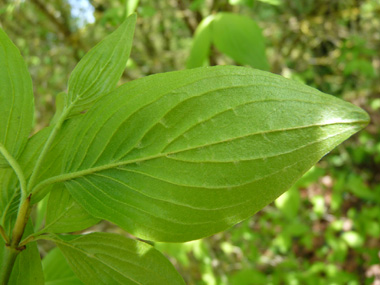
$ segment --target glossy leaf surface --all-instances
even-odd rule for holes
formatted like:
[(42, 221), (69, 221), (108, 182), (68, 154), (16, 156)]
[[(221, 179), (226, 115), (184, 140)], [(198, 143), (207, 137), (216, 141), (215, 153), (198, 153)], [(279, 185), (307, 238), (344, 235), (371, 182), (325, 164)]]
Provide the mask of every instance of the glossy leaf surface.
[(54, 238), (57, 245), (63, 253), (72, 269), (79, 278), (86, 284), (184, 284), (182, 278), (177, 272), (173, 266), (162, 254), (146, 243), (126, 238), (120, 235), (108, 233), (93, 233), (88, 235), (78, 236), (63, 236)]
[(159, 241), (186, 241), (204, 237), (223, 230), (254, 214), (285, 191), (324, 155), (337, 145), (367, 124), (369, 116), (358, 107), (293, 81), (265, 72), (239, 67), (216, 67), (189, 70), (156, 75), (131, 82), (119, 88), (101, 100), (86, 114), (66, 140), (66, 154), (64, 159), (63, 174), (55, 181), (64, 181), (73, 198), (93, 216), (113, 222), (140, 238)]
[[(34, 116), (34, 103), (32, 81), (27, 69), (26, 65), (17, 48), (0, 27), (0, 118), (0, 142), (14, 158), (18, 158), (22, 151), (26, 143), (32, 127)], [(7, 167), (8, 163), (0, 153), (0, 167)]]

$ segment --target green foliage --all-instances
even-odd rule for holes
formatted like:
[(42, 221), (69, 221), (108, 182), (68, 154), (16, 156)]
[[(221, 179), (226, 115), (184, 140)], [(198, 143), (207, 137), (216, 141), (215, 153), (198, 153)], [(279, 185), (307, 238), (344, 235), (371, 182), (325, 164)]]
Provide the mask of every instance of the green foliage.
[(50, 238), (56, 242), (58, 247), (66, 258), (72, 269), (79, 278), (86, 284), (139, 284), (184, 284), (183, 280), (170, 263), (164, 256), (148, 244), (136, 240), (128, 239), (119, 235), (108, 233), (92, 233), (92, 234), (80, 236), (51, 236)]
[(136, 18), (134, 13), (113, 33), (88, 52), (78, 64), (73, 71), (69, 79), (68, 86), (68, 93), (65, 112), (69, 112), (69, 115), (77, 114), (88, 110), (95, 101), (101, 96), (106, 94), (113, 89), (114, 89), (122, 74), (130, 54)]
[[(44, 279), (36, 240), (46, 240), (55, 242), (67, 262), (55, 262), (63, 257), (55, 251), (43, 261), (46, 282), (78, 282), (72, 272), (85, 284), (138, 283), (183, 284), (183, 280), (168, 260), (152, 246), (144, 242), (109, 233), (93, 233), (85, 235), (55, 235), (84, 229), (103, 219), (113, 222), (137, 237), (157, 241), (181, 242), (209, 236), (225, 229), (253, 215), (288, 189), (309, 169), (333, 148), (368, 124), (368, 115), (358, 107), (299, 83), (265, 72), (242, 67), (227, 66), (195, 69), (154, 75), (130, 82), (115, 89), (129, 56), (136, 17), (132, 15), (123, 22), (117, 30), (84, 56), (70, 76), (67, 98), (63, 93), (58, 103), (58, 114), (49, 127), (43, 129), (18, 148), (8, 148), (8, 134), (25, 133), (25, 124), (10, 125), (8, 120), (1, 121), (0, 129), (8, 129), (0, 151), (8, 168), (0, 169), (1, 185), (2, 235), (7, 244), (1, 241), (0, 257), (3, 262), (0, 276), (3, 283), (18, 284), (42, 284)], [(215, 26), (213, 44), (242, 64), (259, 65), (265, 70), (266, 57), (246, 56), (239, 52), (223, 36), (222, 29), (252, 28), (255, 33), (260, 30), (250, 20), (224, 13), (213, 16), (211, 24)], [(292, 245), (292, 238), (307, 233), (307, 227), (298, 225), (297, 214), (301, 205), (298, 193), (294, 188), (276, 204), (290, 224), (270, 243), (276, 252), (285, 253)], [(323, 267), (321, 263), (316, 263), (304, 273), (299, 274), (300, 281), (313, 278), (322, 272), (332, 280), (349, 280), (350, 275), (338, 274), (335, 266)], [(31, 206), (48, 196), (45, 227), (34, 234), (30, 216)], [(361, 248), (364, 244), (358, 228), (341, 234), (341, 239), (349, 248)], [(269, 279), (255, 269), (231, 276), (231, 283), (242, 282), (247, 278)], [(326, 214), (322, 195), (312, 199), (314, 217), (319, 218)], [(26, 68), (19, 56), (10, 56), (13, 66), (22, 79)], [(214, 283), (211, 259), (206, 259), (204, 266), (204, 279)], [(15, 55), (18, 51), (2, 31), (1, 44)], [(200, 259), (211, 253), (208, 245), (195, 247), (194, 253)], [(14, 102), (34, 102), (29, 89), (23, 101), (14, 91)], [(275, 283), (294, 280), (295, 276), (284, 276), (281, 270), (279, 275), (274, 277)], [(220, 245), (225, 253), (232, 254), (235, 248), (227, 241)], [(4, 77), (5, 87), (13, 86), (14, 78)], [(249, 240), (258, 241), (254, 234), (247, 234)], [(10, 64), (2, 59), (2, 71)], [(8, 93), (0, 93), (2, 100), (8, 99)], [(260, 55), (263, 45), (258, 51), (253, 48), (255, 55)], [(281, 267), (294, 267), (293, 261)], [(252, 259), (257, 259), (257, 252), (251, 252)], [(19, 117), (22, 110), (14, 107)], [(306, 237), (303, 244), (310, 244)]]
[[(18, 158), (26, 143), (32, 128), (34, 112), (34, 105), (32, 81), (25, 64), (18, 50), (0, 27), (0, 61), (1, 65), (0, 72), (0, 119), (1, 123), (0, 134), (0, 145), (4, 146), (14, 158)], [(9, 166), (3, 153), (0, 153), (0, 168)]]
[(188, 68), (200, 67), (206, 64), (210, 50), (212, 44), (221, 52), (227, 55), (240, 64), (247, 65), (263, 70), (269, 70), (269, 64), (266, 57), (265, 50), (265, 45), (261, 30), (255, 21), (247, 17), (230, 13), (218, 13), (218, 14), (210, 16), (203, 20), (198, 27), (194, 37), (193, 44), (187, 64)]
[(48, 285), (63, 285), (68, 284), (79, 285), (83, 284), (76, 276), (68, 264), (62, 252), (57, 248), (52, 249), (44, 258), (42, 262), (44, 274), (45, 284)]

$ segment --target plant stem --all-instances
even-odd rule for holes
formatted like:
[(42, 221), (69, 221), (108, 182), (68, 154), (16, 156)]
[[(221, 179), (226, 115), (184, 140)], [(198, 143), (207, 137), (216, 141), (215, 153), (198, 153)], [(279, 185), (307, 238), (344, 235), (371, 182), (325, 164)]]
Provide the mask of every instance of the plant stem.
[(0, 234), (4, 240), (6, 242), (4, 243), (9, 243), (9, 241), (10, 243), (9, 238), (6, 233), (3, 227), (0, 225)]
[(0, 271), (0, 279), (1, 285), (8, 283), (14, 264), (16, 260), (17, 256), (23, 249), (19, 247), (19, 244), (24, 232), (26, 224), (29, 218), (30, 212), (30, 201), (31, 195), (27, 197), (27, 189), (25, 177), (23, 172), (19, 164), (16, 160), (8, 151), (3, 144), (0, 143), (0, 152), (7, 161), (14, 171), (20, 183), (21, 193), (20, 204), (17, 218), (16, 223), (13, 230), (11, 240), (6, 234), (4, 228), (0, 226), (0, 232), (6, 243), (2, 264)]
[(35, 184), (36, 176), (40, 169), (42, 165), (43, 160), (49, 150), (52, 143), (59, 131), (63, 123), (66, 119), (66, 117), (72, 109), (73, 108), (69, 107), (65, 109), (55, 125), (54, 126), (38, 158), (31, 176), (28, 185), (27, 190), (28, 188), (28, 193), (31, 192), (31, 191)]
[(10, 278), (12, 270), (18, 254), (20, 253), (20, 250), (7, 246), (6, 247), (4, 253), (3, 261), (2, 265), (0, 269), (0, 284), (5, 285), (6, 283), (7, 285)]
[(30, 205), (31, 195), (29, 195), (25, 201), (24, 201), (19, 210), (16, 222), (12, 232), (12, 237), (10, 242), (10, 246), (14, 248), (18, 247), (24, 232), (27, 223), (29, 218), (31, 209)]
[(29, 218), (31, 208), (30, 207), (30, 202), (31, 196), (30, 194), (22, 204), (19, 210), (16, 222), (12, 232), (12, 237), (9, 244), (8, 242), (6, 245), (3, 260), (2, 266), (0, 270), (0, 279), (1, 285), (7, 284), (11, 275), (14, 264), (16, 260), (17, 256), (24, 248), (19, 246), (22, 237), (27, 223)]
[(27, 190), (26, 186), (26, 182), (24, 174), (20, 166), (16, 160), (8, 151), (4, 146), (4, 145), (0, 143), (0, 152), (4, 157), (7, 161), (14, 171), (18, 178), (20, 183), (21, 193), (21, 201), (23, 201), (24, 200), (27, 193), (26, 190)]

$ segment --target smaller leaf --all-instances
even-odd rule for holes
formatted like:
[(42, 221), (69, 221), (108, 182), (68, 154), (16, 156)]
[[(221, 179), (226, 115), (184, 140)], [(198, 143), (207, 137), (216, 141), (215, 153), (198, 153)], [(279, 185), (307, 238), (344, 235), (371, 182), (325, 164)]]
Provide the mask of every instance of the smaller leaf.
[(218, 50), (234, 59), (238, 64), (249, 65), (255, 68), (267, 71), (269, 68), (269, 64), (265, 52), (265, 41), (260, 28), (255, 21), (247, 17), (241, 15), (229, 13), (218, 13), (215, 18), (212, 24), (212, 30), (213, 42)]
[(117, 30), (107, 37), (88, 52), (80, 61), (73, 71), (69, 79), (68, 86), (68, 107), (72, 107), (70, 115), (75, 115), (85, 111), (101, 96), (114, 89), (124, 70), (131, 51), (134, 30), (136, 19), (136, 15), (132, 13)]
[(45, 227), (42, 232), (59, 233), (72, 232), (82, 230), (88, 228), (92, 226), (100, 221), (99, 219), (95, 218), (89, 214), (78, 204), (75, 201), (68, 192), (63, 184), (54, 185), (54, 189), (50, 192), (50, 196), (48, 202)]
[(88, 235), (78, 236), (55, 236), (45, 237), (55, 241), (57, 245), (61, 250), (75, 274), (86, 284), (184, 284), (181, 276), (176, 271), (171, 263), (159, 252), (147, 243), (129, 239), (119, 235), (108, 233), (93, 233)]
[(45, 279), (45, 285), (64, 285), (68, 284), (73, 285), (79, 285), (83, 284), (77, 277), (69, 266), (65, 258), (62, 253), (58, 248), (55, 248), (49, 252), (45, 257), (42, 262)]
[(210, 15), (201, 22), (197, 28), (194, 36), (192, 45), (189, 57), (186, 64), (187, 69), (205, 66), (209, 64), (208, 59), (210, 52), (211, 42), (212, 38), (211, 31), (211, 24), (215, 16)]

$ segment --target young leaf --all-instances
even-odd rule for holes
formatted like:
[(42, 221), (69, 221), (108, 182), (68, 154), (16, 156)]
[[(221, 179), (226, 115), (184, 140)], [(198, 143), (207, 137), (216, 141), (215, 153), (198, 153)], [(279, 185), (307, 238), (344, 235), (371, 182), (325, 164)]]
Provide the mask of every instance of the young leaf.
[(186, 241), (204, 237), (226, 229), (252, 215), (288, 189), (310, 168), (322, 157), (337, 145), (368, 124), (368, 115), (358, 107), (304, 85), (269, 73), (242, 67), (224, 67), (194, 69), (151, 76), (125, 84), (97, 102), (63, 141), (66, 151), (62, 175), (51, 178), (36, 186), (35, 192), (49, 183), (64, 181), (67, 188), (74, 199), (93, 216), (113, 222), (140, 238), (159, 241)]
[(195, 32), (191, 49), (189, 58), (188, 59), (186, 65), (187, 68), (194, 68), (203, 66), (208, 65), (208, 59), (210, 51), (211, 45), (212, 36), (211, 29), (211, 24), (215, 16), (211, 15), (201, 21)]
[(217, 49), (234, 59), (237, 63), (251, 66), (263, 70), (269, 70), (269, 64), (265, 52), (265, 41), (260, 28), (255, 21), (245, 16), (231, 13), (218, 13), (215, 18), (212, 24), (212, 30), (213, 42)]
[(136, 15), (132, 13), (117, 30), (103, 40), (88, 52), (80, 61), (73, 71), (69, 79), (68, 86), (67, 108), (71, 108), (70, 114), (73, 115), (86, 111), (101, 95), (104, 95), (115, 88), (124, 70), (131, 51), (134, 30), (136, 19)]
[(55, 248), (46, 255), (42, 261), (44, 275), (45, 277), (45, 285), (64, 285), (68, 284), (73, 285), (79, 285), (83, 284), (77, 277), (68, 265), (66, 260), (62, 253), (58, 248)]
[(59, 233), (72, 232), (82, 230), (87, 228), (99, 222), (99, 219), (95, 218), (90, 215), (79, 205), (75, 201), (70, 195), (63, 184), (56, 184), (50, 194), (48, 202), (45, 226), (42, 232)]
[[(34, 103), (32, 81), (27, 69), (26, 65), (21, 56), (19, 51), (0, 27), (0, 118), (0, 144), (4, 145), (7, 150), (14, 158), (18, 158), (26, 143), (31, 130), (34, 117)], [(7, 167), (8, 163), (0, 152), (0, 167)]]
[(184, 284), (182, 278), (177, 272), (171, 263), (158, 251), (146, 243), (126, 238), (120, 235), (109, 233), (93, 233), (88, 235), (78, 236), (56, 236), (52, 237), (64, 255), (75, 274), (86, 284)]
[[(17, 257), (9, 282), (9, 284), (20, 285), (44, 285), (44, 278), (40, 256), (37, 246), (36, 242), (33, 242), (26, 245), (26, 249), (21, 252)], [(33, 227), (31, 222), (29, 221), (24, 234), (24, 238), (33, 233)]]

